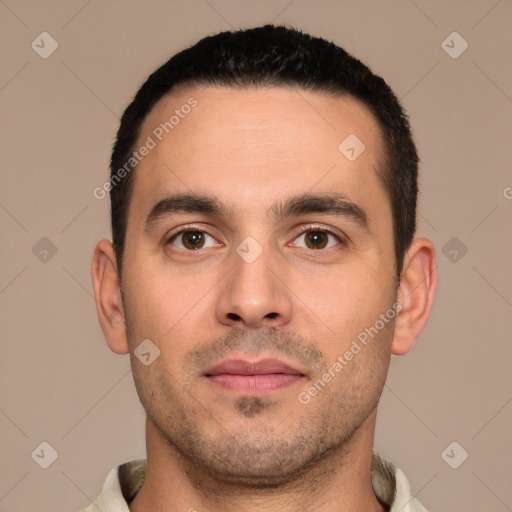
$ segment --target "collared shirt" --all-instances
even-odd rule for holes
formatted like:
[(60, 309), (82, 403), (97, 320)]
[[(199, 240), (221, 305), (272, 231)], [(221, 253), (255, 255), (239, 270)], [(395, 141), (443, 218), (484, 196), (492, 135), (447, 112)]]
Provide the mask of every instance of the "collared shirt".
[[(93, 503), (82, 512), (96, 512), (100, 510), (104, 512), (130, 512), (128, 504), (135, 496), (143, 484), (146, 472), (146, 459), (139, 459), (122, 464), (111, 471), (107, 477), (101, 492)], [(409, 483), (404, 473), (393, 464), (376, 452), (373, 452), (371, 474), (372, 485), (376, 496), (381, 503), (389, 507), (389, 512), (428, 512), (416, 499), (411, 496)]]

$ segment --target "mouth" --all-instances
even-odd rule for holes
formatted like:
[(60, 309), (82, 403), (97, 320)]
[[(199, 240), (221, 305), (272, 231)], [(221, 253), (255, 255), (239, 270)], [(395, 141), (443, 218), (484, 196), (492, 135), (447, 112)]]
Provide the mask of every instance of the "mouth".
[(262, 396), (270, 394), (275, 391), (292, 385), (303, 380), (307, 377), (297, 369), (290, 365), (282, 361), (267, 358), (256, 361), (249, 361), (241, 359), (232, 359), (223, 361), (210, 369), (203, 375), (214, 385), (241, 394), (253, 396)]

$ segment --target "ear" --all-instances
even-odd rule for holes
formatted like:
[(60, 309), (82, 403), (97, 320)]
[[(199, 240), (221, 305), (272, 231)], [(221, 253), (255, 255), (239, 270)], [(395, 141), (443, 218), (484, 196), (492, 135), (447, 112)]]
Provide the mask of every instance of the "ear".
[(395, 322), (395, 332), (391, 348), (392, 354), (403, 355), (411, 350), (416, 339), (425, 325), (430, 313), (437, 284), (437, 270), (435, 258), (435, 248), (431, 241), (425, 238), (415, 238), (412, 243), (404, 259), (397, 300), (401, 307)]
[(91, 271), (98, 318), (109, 348), (114, 352), (118, 354), (125, 354), (129, 352), (129, 348), (126, 336), (125, 317), (121, 295), (120, 283), (114, 249), (111, 241), (104, 239), (99, 242), (96, 246), (93, 257)]

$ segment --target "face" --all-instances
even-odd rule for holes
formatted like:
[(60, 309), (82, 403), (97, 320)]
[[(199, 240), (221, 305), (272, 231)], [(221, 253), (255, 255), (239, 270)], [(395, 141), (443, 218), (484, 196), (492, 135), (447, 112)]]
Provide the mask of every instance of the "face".
[[(151, 148), (137, 166), (129, 211), (123, 267), (123, 294), (128, 338), (136, 387), (149, 419), (164, 442), (207, 471), (229, 480), (268, 486), (290, 479), (337, 447), (347, 446), (368, 422), (378, 402), (388, 368), (393, 334), (396, 296), (391, 207), (377, 173), (382, 163), (382, 135), (373, 116), (355, 100), (282, 88), (242, 90), (209, 87), (172, 94), (159, 102), (144, 122), (138, 143)], [(144, 365), (134, 356), (135, 348), (147, 338), (161, 351), (152, 364)], [(167, 131), (161, 128), (178, 109), (179, 117)], [(354, 143), (338, 146), (353, 133), (365, 146)]]

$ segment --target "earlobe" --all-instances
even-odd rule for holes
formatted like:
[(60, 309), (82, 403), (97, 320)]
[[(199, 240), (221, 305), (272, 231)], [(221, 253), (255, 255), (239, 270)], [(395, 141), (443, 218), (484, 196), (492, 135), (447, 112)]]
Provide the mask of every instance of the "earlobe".
[(430, 314), (437, 283), (437, 270), (435, 258), (435, 249), (431, 241), (425, 238), (416, 238), (412, 242), (404, 260), (398, 293), (398, 301), (401, 305), (401, 309), (395, 320), (395, 332), (391, 348), (392, 355), (402, 355), (410, 351), (414, 345), (416, 339), (424, 327)]
[(97, 244), (94, 252), (91, 269), (92, 278), (98, 319), (109, 347), (112, 351), (118, 354), (125, 354), (129, 352), (129, 348), (126, 336), (125, 318), (121, 294), (120, 283), (114, 249), (111, 241), (104, 239)]

